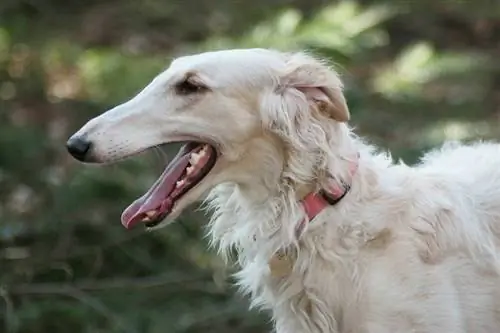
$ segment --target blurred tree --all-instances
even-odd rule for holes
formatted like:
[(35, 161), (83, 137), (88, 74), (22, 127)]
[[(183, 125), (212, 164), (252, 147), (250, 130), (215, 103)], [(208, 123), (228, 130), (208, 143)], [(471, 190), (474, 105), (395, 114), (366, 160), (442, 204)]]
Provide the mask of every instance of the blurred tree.
[(239, 297), (227, 278), (233, 268), (227, 268), (208, 250), (203, 238), (204, 214), (195, 211), (185, 214), (180, 222), (160, 232), (125, 231), (119, 224), (120, 211), (154, 180), (164, 163), (164, 150), (153, 151), (116, 166), (86, 168), (74, 162), (64, 150), (65, 138), (88, 119), (137, 92), (176, 55), (216, 48), (263, 46), (285, 49), (309, 49), (332, 61), (343, 75), (347, 85), (347, 95), (357, 131), (409, 163), (415, 162), (420, 152), (447, 139), (499, 138), (498, 121), (500, 98), (500, 5), (491, 1), (430, 1), (367, 0), (353, 1), (299, 0), (211, 1), (189, 0), (174, 3), (157, 0), (134, 2), (111, 1), (5, 0), (0, 5), (0, 268), (0, 331), (9, 333), (66, 332), (234, 332), (264, 332), (269, 329), (267, 316), (247, 310), (247, 301)]

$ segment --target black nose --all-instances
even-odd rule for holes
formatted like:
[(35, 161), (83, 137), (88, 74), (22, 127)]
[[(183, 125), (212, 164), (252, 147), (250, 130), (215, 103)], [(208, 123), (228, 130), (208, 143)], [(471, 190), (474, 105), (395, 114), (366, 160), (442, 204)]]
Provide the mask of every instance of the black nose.
[(91, 146), (91, 142), (87, 140), (83, 137), (71, 137), (67, 142), (66, 144), (68, 152), (76, 159), (80, 161), (85, 161), (86, 157), (87, 156)]

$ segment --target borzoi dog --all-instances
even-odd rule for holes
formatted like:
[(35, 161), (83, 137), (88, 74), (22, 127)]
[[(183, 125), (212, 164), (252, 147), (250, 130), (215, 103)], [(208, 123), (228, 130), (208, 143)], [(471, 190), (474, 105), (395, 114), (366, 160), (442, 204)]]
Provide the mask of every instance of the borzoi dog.
[(305, 53), (289, 53), (259, 49), (240, 49), (205, 53), (178, 58), (132, 99), (91, 120), (68, 140), (67, 148), (76, 159), (89, 163), (114, 162), (164, 143), (186, 142), (150, 190), (124, 210), (121, 220), (126, 229), (141, 225), (154, 230), (173, 222), (188, 205), (203, 200), (214, 213), (208, 228), (212, 243), (224, 257), (236, 252), (239, 271), (236, 276), (242, 291), (251, 295), (252, 305), (271, 311), (276, 333), (500, 333), (500, 280), (497, 254), (500, 240), (500, 145), (492, 143), (451, 144), (427, 154), (416, 167), (393, 163), (389, 155), (379, 153), (353, 133), (346, 123), (350, 117), (338, 74), (323, 62)]

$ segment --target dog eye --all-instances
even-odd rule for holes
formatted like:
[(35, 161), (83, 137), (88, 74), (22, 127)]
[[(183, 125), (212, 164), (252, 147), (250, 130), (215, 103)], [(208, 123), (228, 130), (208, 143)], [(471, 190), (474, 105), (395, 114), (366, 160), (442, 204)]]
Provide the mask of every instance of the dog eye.
[(199, 83), (195, 82), (188, 78), (176, 84), (175, 89), (178, 94), (183, 95), (188, 95), (202, 92), (206, 90), (207, 88)]

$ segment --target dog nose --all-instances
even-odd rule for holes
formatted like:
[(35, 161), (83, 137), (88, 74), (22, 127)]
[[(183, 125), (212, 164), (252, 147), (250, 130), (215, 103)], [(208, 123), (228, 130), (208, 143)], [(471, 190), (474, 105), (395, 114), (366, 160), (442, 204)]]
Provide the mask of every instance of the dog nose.
[(69, 153), (76, 159), (80, 161), (85, 161), (85, 159), (91, 147), (91, 142), (81, 136), (76, 136), (78, 137), (72, 137), (67, 141), (66, 146)]

